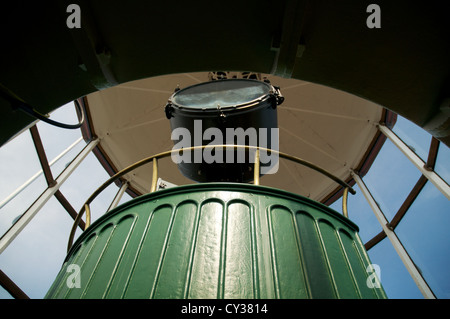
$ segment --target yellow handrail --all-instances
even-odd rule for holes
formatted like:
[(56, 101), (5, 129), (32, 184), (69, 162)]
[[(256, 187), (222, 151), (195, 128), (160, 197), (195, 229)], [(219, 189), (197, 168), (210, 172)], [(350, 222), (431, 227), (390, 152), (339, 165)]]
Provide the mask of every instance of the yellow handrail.
[(152, 182), (150, 192), (152, 192), (156, 191), (157, 186), (158, 172), (158, 158), (154, 157), (153, 160), (153, 169)]
[(342, 208), (343, 214), (347, 219), (348, 217), (348, 210), (347, 206), (348, 194), (349, 188), (347, 187), (345, 188), (344, 189), (342, 204)]
[(153, 171), (151, 188), (150, 192), (156, 192), (158, 175), (158, 159), (164, 158), (172, 155), (172, 153), (183, 151), (190, 151), (209, 148), (230, 148), (251, 150), (251, 149), (255, 150), (254, 173), (254, 184), (259, 186), (260, 158), (260, 150), (267, 152), (272, 152), (278, 154), (278, 156), (310, 168), (326, 176), (342, 186), (344, 188), (343, 201), (343, 215), (348, 218), (347, 203), (348, 191), (352, 194), (356, 194), (355, 190), (345, 182), (323, 169), (309, 162), (297, 157), (278, 151), (255, 146), (243, 145), (201, 145), (179, 149), (175, 149), (159, 153), (146, 158), (131, 165), (113, 175), (95, 191), (92, 194), (86, 201), (76, 217), (70, 233), (68, 244), (68, 252), (72, 246), (76, 229), (85, 211), (86, 211), (86, 223), (85, 230), (90, 226), (91, 215), (89, 205), (101, 192), (113, 182), (124, 175), (143, 165), (153, 162)]
[(260, 154), (259, 149), (256, 149), (255, 155), (254, 166), (254, 183), (255, 185), (259, 185), (260, 165)]

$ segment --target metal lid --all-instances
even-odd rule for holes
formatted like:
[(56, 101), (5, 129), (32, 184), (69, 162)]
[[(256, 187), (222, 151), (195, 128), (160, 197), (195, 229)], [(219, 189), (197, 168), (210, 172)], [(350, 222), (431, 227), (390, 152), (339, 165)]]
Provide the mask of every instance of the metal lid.
[(193, 109), (211, 109), (235, 107), (246, 105), (264, 97), (272, 91), (272, 86), (267, 83), (255, 80), (243, 79), (230, 79), (226, 80), (218, 80), (197, 84), (178, 91), (170, 98), (174, 106)]

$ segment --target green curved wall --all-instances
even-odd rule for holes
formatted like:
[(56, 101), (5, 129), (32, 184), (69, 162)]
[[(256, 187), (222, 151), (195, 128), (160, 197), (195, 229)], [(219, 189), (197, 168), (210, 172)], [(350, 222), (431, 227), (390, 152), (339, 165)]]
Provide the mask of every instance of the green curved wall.
[[(214, 183), (183, 186), (157, 192), (139, 197), (106, 214), (90, 226), (76, 241), (46, 298), (386, 298), (383, 288), (369, 288), (366, 282), (369, 274), (365, 271), (370, 262), (357, 233), (358, 227), (341, 215), (325, 206), (298, 195), (266, 187), (243, 184)], [(74, 280), (76, 271), (69, 267), (72, 263), (80, 267), (79, 278)], [(78, 283), (80, 287), (69, 288), (70, 283)]]

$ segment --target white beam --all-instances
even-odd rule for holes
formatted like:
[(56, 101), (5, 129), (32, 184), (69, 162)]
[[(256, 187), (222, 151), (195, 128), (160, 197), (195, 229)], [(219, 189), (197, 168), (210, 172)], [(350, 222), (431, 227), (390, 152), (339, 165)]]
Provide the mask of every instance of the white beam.
[(25, 212), (16, 223), (14, 223), (11, 227), (0, 239), (0, 252), (1, 254), (15, 238), (26, 226), (36, 214), (56, 192), (72, 173), (86, 157), (97, 145), (100, 140), (96, 139), (88, 143), (84, 148), (64, 170), (57, 178), (55, 186), (47, 188), (37, 199)]
[(118, 206), (119, 203), (124, 193), (128, 187), (129, 183), (128, 182), (124, 182), (118, 191), (113, 200), (107, 211), (108, 212)]
[(384, 125), (378, 125), (378, 129), (398, 147), (406, 156), (420, 171), (440, 192), (450, 200), (450, 186), (434, 171), (427, 168), (425, 162), (403, 142), (394, 132)]
[(359, 175), (352, 171), (351, 173), (353, 178), (356, 182), (376, 216), (385, 233), (391, 242), (394, 248), (402, 261), (421, 292), (426, 299), (434, 299), (436, 298), (432, 291), (425, 280), (422, 276), (409, 255), (403, 246), (401, 242), (395, 233), (388, 225), (389, 225), (388, 221), (379, 207), (376, 202), (372, 195), (363, 181)]

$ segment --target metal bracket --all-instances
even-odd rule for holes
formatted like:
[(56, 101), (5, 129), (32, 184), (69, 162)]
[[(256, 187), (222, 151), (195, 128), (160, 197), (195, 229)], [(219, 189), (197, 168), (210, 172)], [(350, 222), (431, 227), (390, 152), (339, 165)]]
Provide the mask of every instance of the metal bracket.
[(171, 103), (169, 102), (170, 103), (166, 104), (165, 108), (165, 112), (167, 119), (169, 119), (174, 116), (172, 114), (174, 110), (174, 109)]
[(217, 109), (219, 112), (219, 116), (222, 122), (225, 122), (226, 120), (226, 114), (223, 113), (219, 104), (217, 104)]

